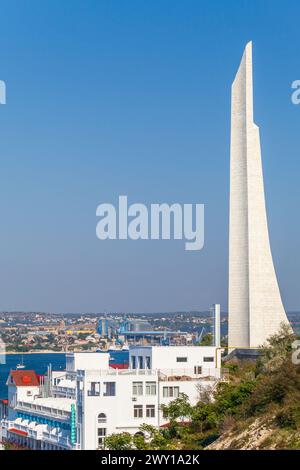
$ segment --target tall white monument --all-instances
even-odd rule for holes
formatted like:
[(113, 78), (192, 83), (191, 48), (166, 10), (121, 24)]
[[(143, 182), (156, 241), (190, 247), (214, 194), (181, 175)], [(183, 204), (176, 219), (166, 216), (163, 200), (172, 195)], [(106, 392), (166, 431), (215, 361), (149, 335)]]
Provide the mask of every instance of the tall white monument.
[(288, 322), (282, 302), (272, 258), (269, 239), (265, 202), (260, 143), (259, 129), (253, 120), (252, 44), (250, 41), (246, 47), (232, 87), (231, 134), (230, 180), (230, 213), (229, 248), (229, 348), (244, 348), (257, 347), (263, 344), (269, 336), (278, 331), (282, 322)]

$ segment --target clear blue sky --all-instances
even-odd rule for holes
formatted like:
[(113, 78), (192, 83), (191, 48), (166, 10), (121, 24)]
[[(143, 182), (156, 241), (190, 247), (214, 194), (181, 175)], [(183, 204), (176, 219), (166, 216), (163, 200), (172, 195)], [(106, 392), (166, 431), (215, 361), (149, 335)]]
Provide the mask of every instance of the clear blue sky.
[[(300, 78), (300, 8), (298, 0), (205, 1), (77, 0), (1, 0), (0, 77), (7, 85), (7, 106), (0, 106), (0, 185), (1, 191), (0, 310), (35, 310), (61, 312), (98, 311), (160, 311), (206, 309), (215, 301), (227, 310), (228, 219), (230, 89), (245, 43), (253, 39), (255, 76), (255, 119), (261, 130), (265, 182), (272, 248), (284, 302), (287, 309), (300, 309), (299, 135), (300, 107), (291, 104), (291, 82)], [(181, 241), (98, 241), (95, 235), (97, 205), (102, 202), (116, 202), (119, 194), (127, 194), (130, 202), (204, 203), (206, 210), (205, 246), (201, 252), (186, 252)]]

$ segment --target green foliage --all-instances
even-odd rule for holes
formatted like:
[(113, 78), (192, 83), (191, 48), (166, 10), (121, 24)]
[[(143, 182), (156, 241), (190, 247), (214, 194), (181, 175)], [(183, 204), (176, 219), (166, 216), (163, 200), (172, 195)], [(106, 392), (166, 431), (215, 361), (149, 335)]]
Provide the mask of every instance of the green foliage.
[(253, 394), (247, 405), (247, 413), (249, 417), (267, 410), (272, 405), (276, 405), (283, 407), (292, 397), (300, 394), (300, 367), (296, 365), (292, 364), (289, 354), (277, 369), (273, 369), (268, 373), (261, 374), (257, 383), (257, 385)]
[(148, 424), (144, 424), (140, 426), (140, 431), (134, 435), (128, 433), (112, 434), (105, 439), (105, 447), (110, 450), (130, 450), (134, 449), (139, 450), (170, 450), (178, 448), (171, 439), (168, 429), (158, 429)]
[(105, 439), (105, 447), (111, 450), (129, 450), (133, 449), (133, 439), (131, 434), (126, 432), (122, 432), (124, 433), (116, 434), (112, 434)]
[(289, 324), (282, 323), (281, 327), (278, 333), (270, 337), (267, 342), (264, 349), (264, 354), (260, 362), (261, 366), (261, 372), (268, 372), (277, 371), (286, 359), (291, 354), (292, 350), (292, 343), (296, 338)]
[[(125, 433), (109, 436), (106, 440), (106, 447), (113, 450), (134, 449), (203, 449), (225, 432), (232, 430), (245, 430), (255, 416), (274, 423), (281, 436), (275, 447), (296, 448), (299, 444), (300, 414), (299, 398), (300, 394), (300, 365), (293, 364), (291, 360), (292, 344), (295, 338), (289, 327), (283, 325), (279, 333), (271, 337), (266, 345), (262, 357), (255, 363), (245, 363), (225, 364), (230, 371), (230, 382), (220, 382), (215, 391), (209, 390), (209, 398), (199, 390), (199, 402), (195, 407), (190, 404), (187, 395), (182, 394), (167, 405), (162, 406), (163, 415), (169, 420), (169, 425), (165, 428), (158, 429), (145, 424), (140, 427), (141, 433), (134, 436)], [(272, 445), (272, 438), (264, 442), (264, 448)], [(241, 444), (237, 441), (231, 444), (232, 448)], [(292, 430), (296, 432), (295, 436), (289, 437)]]
[(255, 388), (256, 384), (255, 380), (245, 380), (237, 384), (229, 383), (220, 383), (218, 392), (215, 398), (215, 406), (216, 410), (219, 415), (230, 414), (237, 414), (240, 409), (240, 405), (244, 404), (249, 397), (252, 393)]
[(287, 408), (280, 410), (277, 414), (275, 418), (275, 420), (277, 424), (280, 428), (287, 428), (296, 429), (294, 430), (300, 429), (300, 405), (295, 405), (297, 406), (288, 406)]
[(169, 449), (170, 439), (168, 432), (168, 430), (158, 429), (153, 426), (147, 424), (143, 424), (140, 429), (143, 433), (145, 437), (146, 449), (156, 450), (160, 450)]
[(208, 333), (204, 335), (201, 340), (200, 345), (203, 346), (211, 346), (212, 344), (213, 337), (211, 333)]
[(199, 430), (202, 434), (205, 431), (217, 428), (221, 418), (217, 411), (216, 407), (214, 403), (202, 404), (204, 403), (200, 403), (194, 408), (193, 412), (192, 427)]
[(178, 419), (182, 421), (186, 418), (188, 419), (192, 416), (193, 412), (192, 406), (190, 405), (189, 400), (187, 394), (181, 393), (178, 397), (167, 405), (162, 405), (161, 408), (163, 412), (164, 417), (169, 419), (172, 423)]

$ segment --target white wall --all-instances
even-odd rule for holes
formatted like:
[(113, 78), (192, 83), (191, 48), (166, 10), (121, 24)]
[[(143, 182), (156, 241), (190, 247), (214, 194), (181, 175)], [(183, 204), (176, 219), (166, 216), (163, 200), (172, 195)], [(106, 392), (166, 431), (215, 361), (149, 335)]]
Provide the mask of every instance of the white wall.
[(8, 419), (13, 420), (17, 417), (17, 413), (12, 407), (16, 406), (18, 401), (27, 401), (25, 402), (33, 401), (34, 397), (38, 395), (40, 390), (38, 386), (21, 386), (17, 387), (13, 384), (8, 384), (8, 400), (9, 404), (8, 411)]
[(67, 372), (74, 372), (77, 370), (103, 370), (109, 368), (109, 353), (85, 352), (80, 353), (70, 353), (66, 354), (66, 368)]
[[(198, 380), (186, 381), (159, 381), (157, 373), (151, 372), (144, 374), (121, 374), (111, 375), (104, 377), (98, 374), (87, 371), (84, 375), (83, 383), (84, 384), (82, 408), (85, 412), (82, 416), (82, 435), (81, 448), (88, 450), (97, 449), (97, 426), (106, 428), (107, 435), (114, 433), (129, 432), (133, 434), (139, 431), (140, 426), (145, 423), (158, 427), (166, 422), (163, 417), (160, 408), (161, 404), (166, 404), (174, 400), (174, 397), (168, 398), (163, 396), (163, 387), (179, 387), (179, 393), (184, 393), (188, 395), (192, 405), (196, 404), (199, 398), (199, 393), (197, 389)], [(88, 382), (100, 380), (100, 389), (104, 390), (102, 383), (109, 380), (116, 382), (116, 396), (112, 397), (105, 397), (101, 391), (100, 396), (92, 397), (87, 395)], [(133, 382), (143, 382), (143, 395), (139, 396), (133, 396)], [(156, 382), (156, 395), (146, 395), (146, 382)], [(143, 418), (134, 418), (134, 405), (143, 405)], [(150, 418), (146, 417), (146, 405), (155, 405), (155, 418)], [(99, 413), (104, 413), (107, 417), (107, 422), (102, 424), (98, 424), (97, 419)], [(204, 386), (212, 385), (214, 381), (205, 380), (200, 383)]]
[[(146, 356), (150, 357), (150, 369), (185, 369), (194, 370), (194, 366), (201, 366), (206, 369), (220, 367), (220, 350), (213, 346), (152, 346), (138, 347), (130, 347), (130, 368), (132, 364), (132, 357), (135, 356), (136, 360), (137, 368), (139, 368), (139, 357), (143, 357), (143, 368), (146, 368)], [(212, 362), (206, 362), (207, 358), (212, 358)], [(184, 362), (180, 361), (180, 360), (187, 359)]]

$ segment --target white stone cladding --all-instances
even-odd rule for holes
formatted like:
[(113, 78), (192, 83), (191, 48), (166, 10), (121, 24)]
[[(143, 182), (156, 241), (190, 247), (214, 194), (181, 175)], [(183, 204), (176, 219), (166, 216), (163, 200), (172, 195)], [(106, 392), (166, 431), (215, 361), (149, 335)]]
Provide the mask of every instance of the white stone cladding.
[(272, 258), (269, 239), (265, 202), (259, 130), (253, 119), (252, 43), (250, 41), (245, 49), (240, 66), (232, 86), (230, 178), (230, 216), (229, 241), (229, 348), (241, 348), (258, 347), (264, 343), (268, 337), (278, 331), (282, 322), (289, 323), (282, 302)]

